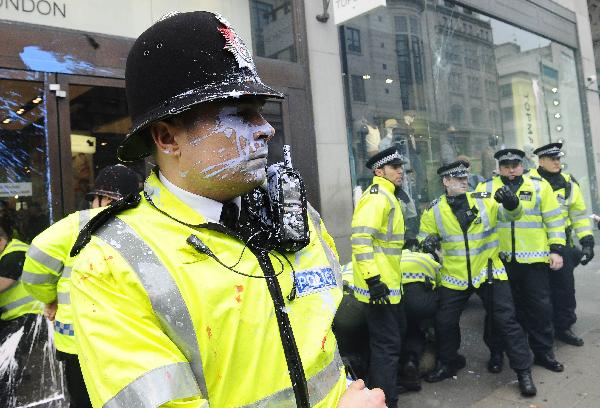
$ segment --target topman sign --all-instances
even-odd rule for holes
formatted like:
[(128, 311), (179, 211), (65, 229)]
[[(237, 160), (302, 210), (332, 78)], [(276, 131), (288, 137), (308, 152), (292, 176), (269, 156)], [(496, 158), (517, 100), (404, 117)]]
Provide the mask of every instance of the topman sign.
[(34, 14), (40, 16), (51, 16), (55, 17), (66, 18), (67, 14), (67, 8), (65, 3), (45, 0), (0, 0), (0, 16), (2, 10), (7, 10), (12, 12), (30, 14)]
[(378, 7), (386, 6), (386, 0), (331, 0), (333, 7), (334, 23), (337, 25), (342, 24), (347, 21), (370, 11)]

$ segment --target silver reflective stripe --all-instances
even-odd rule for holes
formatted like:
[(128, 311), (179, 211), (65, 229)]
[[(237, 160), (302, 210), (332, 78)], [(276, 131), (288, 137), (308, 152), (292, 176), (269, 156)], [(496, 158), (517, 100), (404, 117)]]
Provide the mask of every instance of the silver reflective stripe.
[(364, 253), (362, 254), (356, 254), (354, 255), (357, 262), (358, 261), (369, 260), (374, 259), (374, 254), (372, 253)]
[(570, 189), (571, 193), (570, 193), (568, 198), (567, 199), (566, 206), (570, 206), (570, 205), (572, 201), (573, 193), (573, 187), (571, 179), (569, 177), (569, 183), (571, 188)]
[(354, 245), (362, 245), (373, 246), (373, 240), (369, 238), (351, 238), (351, 244)]
[(583, 216), (587, 218), (587, 210), (583, 209), (585, 210), (575, 210), (569, 211), (571, 216)]
[(428, 235), (428, 234), (423, 232), (419, 232), (417, 236), (417, 238), (425, 239)]
[(208, 399), (207, 387), (203, 371), (203, 367), (196, 335), (189, 311), (181, 294), (172, 276), (153, 251), (137, 234), (132, 228), (119, 218), (113, 218), (97, 231), (96, 235), (117, 251), (129, 264), (140, 280), (149, 297), (154, 311), (167, 335), (177, 346), (188, 360), (204, 398)]
[(70, 298), (70, 293), (68, 292), (66, 293), (58, 293), (57, 298), (59, 304), (69, 304), (71, 303)]
[[(486, 231), (490, 230), (490, 219), (485, 205), (482, 199), (476, 199), (476, 201), (479, 207), (479, 214), (482, 220), (484, 227)], [(473, 238), (476, 239), (482, 239), (480, 238)], [(469, 237), (470, 239), (470, 234)]]
[(588, 218), (587, 215), (581, 215), (577, 216), (572, 216), (572, 221), (575, 222), (583, 220), (586, 220)]
[(58, 273), (62, 270), (63, 266), (63, 262), (60, 260), (48, 255), (38, 248), (32, 244), (27, 252), (27, 256), (54, 271)]
[(86, 225), (90, 220), (90, 210), (83, 210), (79, 212), (79, 231), (81, 231)]
[(373, 236), (379, 233), (377, 229), (370, 227), (363, 226), (361, 227), (353, 227), (352, 230), (352, 234), (358, 233), (357, 234), (363, 233), (368, 234)]
[(588, 231), (592, 231), (592, 228), (589, 226), (583, 226), (575, 229), (575, 233), (578, 234), (582, 232)]
[(1, 307), (1, 310), (5, 312), (5, 311), (9, 311), (17, 308), (31, 302), (35, 302), (34, 298), (30, 296), (26, 296), (26, 297), (20, 299), (13, 302), (7, 304)]
[(402, 248), (390, 248), (378, 246), (374, 246), (374, 248), (373, 248), (375, 252), (383, 253), (387, 255), (394, 255), (401, 256), (402, 250)]
[(65, 266), (63, 269), (62, 273), (61, 278), (70, 278), (71, 274), (72, 268), (71, 266)]
[(379, 232), (377, 229), (370, 227), (362, 226), (364, 227), (352, 227), (352, 234), (360, 234), (362, 233), (370, 235), (377, 239), (385, 241), (392, 240), (403, 240), (404, 236), (403, 234), (387, 234)]
[[(332, 362), (317, 374), (307, 380), (310, 406), (315, 406), (325, 398), (334, 389), (335, 385), (339, 380), (341, 375), (341, 370), (343, 363), (336, 349)], [(296, 406), (295, 398), (293, 388), (289, 387), (254, 403), (243, 406), (243, 408), (259, 408), (282, 407), (291, 408)]]
[(542, 215), (544, 217), (551, 217), (553, 216), (562, 214), (562, 210), (559, 208), (546, 212), (543, 212)]
[(21, 280), (25, 283), (32, 284), (56, 283), (59, 279), (59, 277), (54, 275), (48, 274), (40, 274), (24, 271), (21, 276)]
[(402, 268), (401, 268), (403, 273), (411, 273), (406, 269), (408, 269), (405, 263), (406, 262), (412, 262), (417, 264), (424, 268), (427, 272), (427, 273), (430, 277), (435, 278), (435, 270), (436, 268), (432, 265), (430, 265), (420, 259), (416, 258), (412, 258), (406, 259), (406, 257), (405, 256), (402, 260)]
[(170, 401), (197, 396), (200, 392), (196, 383), (192, 372), (188, 363), (180, 362), (156, 368), (142, 375), (129, 384), (116, 395), (102, 406), (105, 408), (135, 408), (158, 407)]
[[(527, 221), (515, 221), (514, 223), (516, 228), (529, 229), (533, 229), (542, 228), (543, 226), (541, 222), (533, 221), (529, 222)], [(503, 228), (509, 228), (511, 227), (511, 223), (501, 222), (503, 223), (498, 223), (498, 227)]]
[[(397, 240), (393, 237), (396, 237), (400, 234), (393, 234), (394, 219), (397, 205), (399, 208), (399, 202), (396, 198), (392, 198), (386, 191), (380, 190), (387, 199), (391, 207), (391, 210), (388, 219), (387, 231), (386, 240), (388, 241)], [(403, 240), (403, 234), (402, 237)]]
[[(469, 241), (483, 239), (489, 236), (495, 232), (495, 230), (493, 229), (488, 229), (480, 233), (474, 234), (467, 234), (467, 237)], [(460, 242), (464, 241), (464, 235), (448, 235), (445, 241), (448, 242)]]
[(559, 238), (566, 239), (566, 235), (565, 232), (548, 232), (547, 235), (548, 238)]
[[(477, 248), (471, 248), (469, 251), (469, 255), (472, 256), (477, 255), (483, 252), (488, 249), (496, 247), (499, 245), (498, 241), (489, 242), (482, 246)], [(444, 254), (450, 256), (466, 256), (467, 254), (466, 249), (461, 249), (457, 250), (448, 250), (444, 251)]]
[(564, 225), (564, 220), (562, 217), (561, 219), (551, 222), (545, 223), (545, 226), (548, 228), (559, 227)]
[(524, 209), (524, 214), (527, 215), (533, 215), (537, 216), (542, 215), (538, 212), (540, 211), (536, 208), (532, 208), (528, 209)]
[(433, 210), (434, 212), (434, 216), (438, 230), (439, 231), (442, 238), (443, 239), (445, 239), (447, 235), (443, 224), (443, 220), (439, 206), (439, 202), (434, 205)]
[(490, 194), (492, 194), (493, 190), (493, 182), (494, 181), (490, 180), (486, 182), (486, 191)]

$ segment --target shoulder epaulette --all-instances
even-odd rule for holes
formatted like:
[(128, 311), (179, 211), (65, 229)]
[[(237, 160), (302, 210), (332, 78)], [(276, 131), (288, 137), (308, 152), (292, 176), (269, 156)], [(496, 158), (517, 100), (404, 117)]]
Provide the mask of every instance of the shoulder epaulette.
[(494, 177), (494, 176), (491, 177), (486, 179), (481, 183), (486, 183), (492, 181), (493, 181)]
[(471, 197), (478, 199), (479, 198), (491, 198), (492, 196), (492, 194), (486, 191), (484, 192), (473, 192), (471, 193)]
[(544, 179), (541, 177), (533, 175), (528, 175), (529, 178), (539, 181), (543, 181)]
[(379, 185), (377, 184), (375, 184), (371, 186), (370, 190), (370, 194), (378, 194), (379, 190)]
[(571, 181), (576, 184), (579, 185), (578, 181), (575, 178), (572, 174), (569, 174), (570, 178), (570, 182)]
[(427, 208), (428, 209), (433, 208), (440, 200), (440, 198), (435, 198), (437, 199), (432, 200), (429, 204)]

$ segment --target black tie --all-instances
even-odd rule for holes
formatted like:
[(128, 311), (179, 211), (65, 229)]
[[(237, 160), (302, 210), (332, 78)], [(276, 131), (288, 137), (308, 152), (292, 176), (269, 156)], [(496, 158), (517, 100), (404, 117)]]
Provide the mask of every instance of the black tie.
[(230, 229), (235, 229), (237, 224), (238, 216), (238, 207), (235, 202), (228, 202), (223, 205), (221, 213), (219, 222), (226, 227)]

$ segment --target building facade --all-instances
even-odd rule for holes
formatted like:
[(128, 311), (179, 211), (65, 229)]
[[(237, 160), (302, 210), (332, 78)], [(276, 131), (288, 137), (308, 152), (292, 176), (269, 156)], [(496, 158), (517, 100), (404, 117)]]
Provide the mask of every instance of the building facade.
[[(575, 175), (590, 207), (598, 209), (596, 163), (600, 131), (595, 125), (600, 109), (597, 97), (588, 78), (596, 73), (586, 1), (516, 0), (509, 1), (387, 0), (385, 7), (378, 7), (345, 21), (334, 29), (332, 20), (325, 23), (307, 20), (313, 101), (318, 150), (325, 145), (328, 157), (347, 157), (348, 171), (332, 161), (318, 161), (324, 218), (333, 226), (343, 258), (349, 259), (349, 222), (352, 206), (351, 191), (368, 186), (372, 175), (365, 167), (366, 160), (381, 149), (394, 145), (408, 158), (404, 188), (412, 197), (420, 210), (443, 192), (435, 170), (441, 165), (461, 158), (471, 162), (473, 172), (484, 179), (493, 175), (497, 166), (492, 153), (503, 147), (518, 147), (527, 153), (527, 167), (537, 166), (534, 148), (553, 141), (564, 141), (565, 170)], [(322, 72), (321, 67), (334, 59), (336, 44), (323, 41), (325, 33), (338, 37), (340, 84), (327, 79), (332, 67)], [(331, 124), (332, 108), (324, 105), (339, 104), (344, 101), (344, 119)], [(323, 12), (320, 4), (307, 4), (307, 17)], [(346, 182), (344, 188), (333, 180)]]

